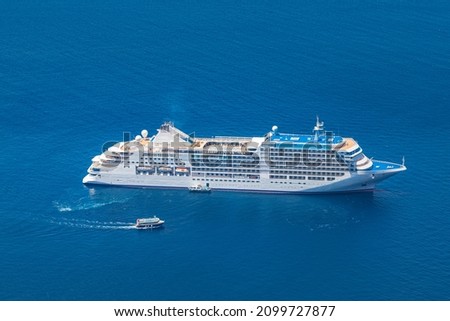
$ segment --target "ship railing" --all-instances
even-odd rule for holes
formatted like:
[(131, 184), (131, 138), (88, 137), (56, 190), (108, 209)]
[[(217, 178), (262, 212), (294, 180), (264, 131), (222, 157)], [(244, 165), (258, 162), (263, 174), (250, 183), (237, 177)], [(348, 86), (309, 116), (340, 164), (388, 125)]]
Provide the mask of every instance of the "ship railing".
[(213, 137), (205, 139), (205, 140), (209, 141), (218, 140), (228, 140), (235, 141), (246, 140), (250, 140), (253, 138), (251, 137), (247, 137), (229, 136), (213, 136)]

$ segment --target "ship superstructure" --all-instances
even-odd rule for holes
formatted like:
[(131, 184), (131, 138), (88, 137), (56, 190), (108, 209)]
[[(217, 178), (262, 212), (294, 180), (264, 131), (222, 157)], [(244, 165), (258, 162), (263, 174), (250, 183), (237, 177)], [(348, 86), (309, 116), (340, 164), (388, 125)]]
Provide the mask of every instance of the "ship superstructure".
[(406, 170), (405, 165), (369, 159), (354, 139), (337, 136), (332, 132), (324, 130), (324, 124), (318, 118), (311, 135), (281, 134), (275, 125), (268, 133), (260, 137), (229, 137), (219, 136), (207, 138), (198, 138), (187, 134), (177, 128), (170, 122), (163, 123), (154, 136), (148, 137), (148, 132), (144, 130), (132, 140), (116, 143), (101, 154), (94, 157), (83, 182), (87, 184), (101, 184), (140, 187), (171, 188), (188, 188), (195, 185), (208, 185), (212, 189), (280, 193), (322, 193), (373, 190), (377, 183), (399, 172)]

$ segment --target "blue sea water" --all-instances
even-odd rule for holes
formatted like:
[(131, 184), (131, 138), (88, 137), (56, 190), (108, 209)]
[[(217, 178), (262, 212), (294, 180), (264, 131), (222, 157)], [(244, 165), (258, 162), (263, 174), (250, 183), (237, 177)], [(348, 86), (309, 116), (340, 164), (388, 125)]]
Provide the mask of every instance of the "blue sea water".
[[(74, 1), (0, 0), (0, 135), (3, 153), (0, 162), (0, 294), (1, 300), (450, 300), (450, 176), (449, 172), (450, 34), (449, 3), (445, 1), (210, 1), (104, 0)], [(151, 132), (166, 120), (172, 120), (180, 129), (200, 135), (262, 135), (275, 124), (284, 132), (310, 132), (318, 114), (330, 129), (358, 140), (368, 157), (399, 162), (405, 155), (408, 170), (380, 184), (374, 193), (310, 196), (214, 192), (209, 195), (190, 194), (185, 191), (86, 187), (80, 183), (92, 158), (106, 141), (120, 140), (123, 132), (139, 133), (144, 127)], [(139, 232), (129, 227), (136, 218), (156, 214), (167, 221), (165, 229)]]

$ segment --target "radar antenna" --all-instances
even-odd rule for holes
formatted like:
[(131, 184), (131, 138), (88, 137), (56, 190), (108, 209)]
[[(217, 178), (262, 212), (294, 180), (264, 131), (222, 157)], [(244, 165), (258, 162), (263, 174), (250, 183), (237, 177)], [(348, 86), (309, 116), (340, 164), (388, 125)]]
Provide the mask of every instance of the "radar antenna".
[(315, 116), (317, 117), (316, 124), (314, 127), (313, 131), (314, 135), (314, 141), (317, 142), (318, 142), (319, 138), (319, 136), (323, 134), (324, 130), (324, 122), (321, 122), (319, 118), (319, 116)]
[(314, 131), (322, 131), (324, 128), (324, 123), (323, 121), (321, 122), (318, 115), (316, 117), (317, 121), (316, 119), (316, 126), (314, 127)]

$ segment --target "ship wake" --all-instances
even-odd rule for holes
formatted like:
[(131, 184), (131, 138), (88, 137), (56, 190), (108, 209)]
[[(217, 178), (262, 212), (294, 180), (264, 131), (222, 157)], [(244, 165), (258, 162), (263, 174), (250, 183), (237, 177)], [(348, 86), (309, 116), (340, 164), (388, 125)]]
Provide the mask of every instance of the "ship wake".
[(136, 229), (135, 225), (134, 223), (126, 222), (108, 221), (110, 222), (94, 220), (78, 219), (65, 219), (61, 220), (55, 220), (51, 222), (59, 225), (65, 226), (84, 229), (110, 230), (125, 230)]

